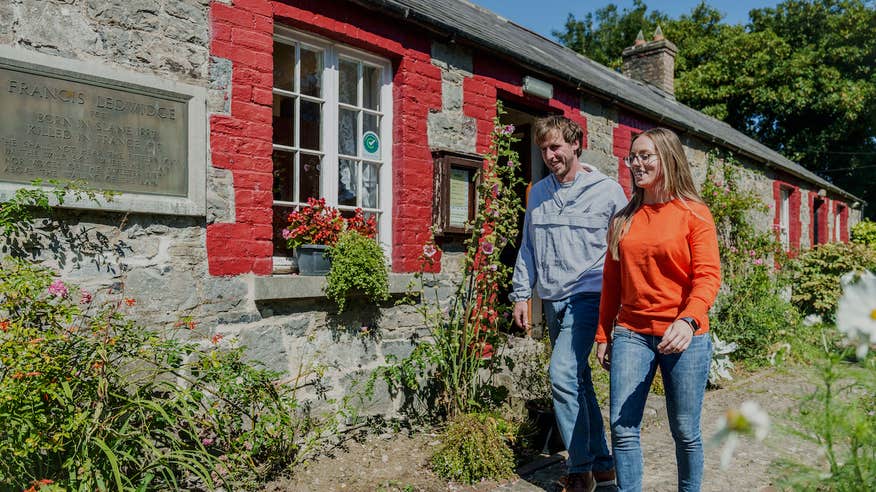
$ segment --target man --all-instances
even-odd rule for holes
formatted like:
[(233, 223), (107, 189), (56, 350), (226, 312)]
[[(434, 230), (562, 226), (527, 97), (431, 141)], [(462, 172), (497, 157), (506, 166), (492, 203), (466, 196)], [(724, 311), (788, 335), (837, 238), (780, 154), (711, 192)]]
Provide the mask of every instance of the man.
[(597, 484), (614, 482), (614, 464), (606, 443), (602, 417), (593, 388), (588, 359), (594, 340), (597, 323), (608, 224), (612, 215), (626, 204), (627, 200), (619, 184), (594, 168), (578, 162), (582, 149), (583, 131), (577, 123), (565, 117), (553, 116), (536, 121), (535, 138), (550, 174), (532, 187), (525, 215), (523, 237), (513, 275), (511, 300), (515, 302), (513, 315), (516, 323), (530, 334), (528, 301), (534, 286), (543, 302), (552, 349), (549, 369), (556, 420), (569, 456), (564, 490), (569, 492), (592, 491)]

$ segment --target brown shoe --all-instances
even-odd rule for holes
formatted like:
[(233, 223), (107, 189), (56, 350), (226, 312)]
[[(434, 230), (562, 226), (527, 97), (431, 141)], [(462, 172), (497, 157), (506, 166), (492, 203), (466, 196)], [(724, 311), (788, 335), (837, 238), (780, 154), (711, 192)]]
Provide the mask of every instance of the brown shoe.
[(593, 471), (593, 477), (596, 487), (616, 486), (616, 474), (614, 469), (610, 469), (603, 471)]
[(593, 478), (593, 474), (589, 472), (585, 472), (583, 473), (570, 473), (565, 479), (565, 483), (562, 492), (593, 492), (596, 487), (596, 483)]

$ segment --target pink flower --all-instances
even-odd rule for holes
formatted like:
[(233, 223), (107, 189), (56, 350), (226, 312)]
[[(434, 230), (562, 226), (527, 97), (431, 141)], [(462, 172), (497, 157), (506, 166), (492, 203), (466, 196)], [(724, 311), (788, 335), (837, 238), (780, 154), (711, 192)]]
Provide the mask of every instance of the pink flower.
[(55, 279), (50, 285), (47, 290), (50, 295), (61, 298), (66, 298), (69, 293), (68, 289), (61, 279)]
[(427, 258), (431, 258), (437, 253), (437, 249), (434, 245), (430, 244), (427, 244), (423, 246), (423, 253)]
[(214, 442), (214, 440), (215, 439), (207, 437), (209, 438), (203, 438), (202, 440), (202, 444), (205, 446), (211, 446)]
[(504, 135), (509, 135), (513, 133), (515, 129), (514, 125), (509, 124), (504, 127), (500, 132)]
[(291, 236), (291, 232), (289, 229), (285, 228), (284, 228), (281, 233), (283, 238), (286, 239), (287, 239)]
[(509, 159), (506, 164), (506, 166), (510, 168), (516, 166), (516, 163), (512, 160)]
[(738, 251), (736, 247), (731, 245), (730, 250), (733, 253), (737, 253)]
[(762, 259), (757, 259), (753, 261), (754, 265), (758, 265), (759, 266), (764, 264), (764, 260)]
[(749, 256), (753, 258), (756, 254), (754, 250), (749, 250), (748, 252)]
[(489, 270), (494, 272), (497, 271), (497, 267), (498, 268), (496, 264), (490, 264), (488, 268)]
[(81, 289), (80, 292), (81, 299), (80, 300), (80, 304), (87, 304), (91, 303), (93, 299), (93, 295), (88, 291), (84, 289)]
[(484, 241), (481, 246), (481, 250), (483, 254), (487, 255), (491, 255), (494, 251), (494, 246), (491, 242), (487, 241)]

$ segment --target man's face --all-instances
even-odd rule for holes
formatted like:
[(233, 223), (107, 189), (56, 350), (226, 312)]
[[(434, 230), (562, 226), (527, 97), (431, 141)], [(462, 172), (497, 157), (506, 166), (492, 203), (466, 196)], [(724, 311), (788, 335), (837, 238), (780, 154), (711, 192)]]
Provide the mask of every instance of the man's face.
[(544, 161), (549, 170), (556, 176), (559, 181), (563, 182), (574, 178), (578, 168), (578, 161), (576, 153), (580, 145), (578, 142), (570, 143), (566, 142), (559, 131), (554, 130), (549, 133), (540, 145), (541, 154)]

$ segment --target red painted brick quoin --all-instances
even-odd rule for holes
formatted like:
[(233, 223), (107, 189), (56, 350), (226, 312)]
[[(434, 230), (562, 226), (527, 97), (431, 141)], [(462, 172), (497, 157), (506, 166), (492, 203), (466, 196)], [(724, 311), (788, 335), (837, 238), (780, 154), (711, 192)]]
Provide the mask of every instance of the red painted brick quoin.
[(631, 175), (623, 161), (623, 157), (629, 155), (630, 148), (633, 136), (646, 130), (654, 127), (655, 125), (628, 115), (622, 114), (619, 118), (619, 125), (614, 129), (613, 136), (613, 154), (618, 158), (618, 181), (622, 186), (628, 198), (630, 197), (632, 190), (632, 186)]

